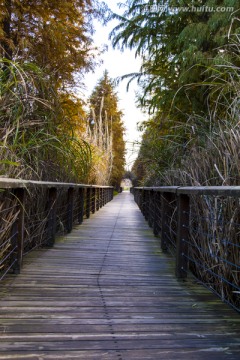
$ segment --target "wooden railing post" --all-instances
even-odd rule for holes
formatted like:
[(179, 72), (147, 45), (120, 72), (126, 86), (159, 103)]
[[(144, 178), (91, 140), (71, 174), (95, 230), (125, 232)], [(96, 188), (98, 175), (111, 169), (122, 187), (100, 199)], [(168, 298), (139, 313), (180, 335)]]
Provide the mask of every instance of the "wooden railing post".
[(81, 224), (82, 224), (84, 215), (84, 188), (79, 188), (78, 193), (79, 203), (78, 201), (79, 205), (78, 218), (78, 223)]
[(57, 192), (57, 188), (50, 188), (48, 191), (47, 211), (47, 237), (46, 246), (51, 247), (53, 246), (55, 241), (56, 225), (56, 212)]
[(106, 205), (105, 204), (105, 190), (106, 189), (102, 188), (102, 206)]
[(110, 201), (109, 198), (109, 188), (106, 188), (106, 204)]
[(14, 190), (14, 195), (17, 200), (18, 204), (17, 205), (18, 216), (16, 221), (13, 225), (12, 233), (13, 231), (12, 243), (13, 247), (16, 247), (16, 252), (14, 252), (15, 256), (15, 262), (13, 266), (13, 270), (15, 274), (16, 274), (20, 273), (22, 265), (23, 256), (24, 248), (24, 215), (25, 211), (24, 207), (25, 203), (25, 189), (23, 188), (18, 188)]
[(162, 221), (161, 228), (161, 248), (163, 252), (166, 252), (168, 250), (169, 244), (169, 239), (170, 235), (169, 226), (168, 220), (171, 215), (171, 208), (170, 203), (172, 200), (172, 195), (171, 193), (163, 192), (161, 195), (161, 223)]
[(137, 204), (139, 207), (139, 203), (138, 196), (137, 189), (136, 189), (132, 187), (131, 189), (130, 187), (130, 193), (134, 196), (134, 200)]
[(94, 214), (96, 210), (96, 188), (92, 188), (92, 194), (91, 198), (92, 196), (91, 202), (91, 206), (92, 204), (91, 208), (91, 212)]
[(142, 212), (143, 212), (144, 196), (143, 190), (141, 189), (136, 190), (138, 191), (138, 195), (139, 207)]
[(143, 189), (142, 190), (142, 207), (141, 209), (142, 213), (146, 219), (147, 204), (147, 198), (146, 200), (147, 196), (147, 191)]
[(103, 192), (104, 196), (103, 194), (104, 202), (104, 207), (106, 205), (107, 201), (107, 193), (106, 188), (103, 188)]
[(104, 207), (103, 206), (103, 188), (98, 189), (100, 190), (100, 208)]
[(108, 188), (108, 201), (109, 203), (112, 199), (112, 189), (110, 188)]
[(91, 206), (91, 188), (89, 187), (87, 188), (86, 197), (86, 217), (89, 218), (90, 218)]
[(98, 211), (100, 207), (100, 189), (98, 188), (96, 188), (96, 211)]
[(154, 192), (153, 190), (149, 190), (148, 193), (148, 221), (149, 227), (153, 228), (154, 218), (154, 209), (155, 203), (154, 205), (155, 201), (154, 196)]
[(153, 228), (153, 232), (155, 236), (158, 236), (161, 228), (161, 226), (159, 222), (159, 218), (161, 215), (161, 193), (155, 191), (154, 196), (154, 211)]
[(149, 218), (149, 202), (150, 196), (149, 196), (150, 194), (148, 190), (145, 190), (145, 203), (144, 212), (144, 216), (146, 220), (147, 222)]
[(188, 252), (189, 230), (189, 217), (190, 205), (189, 196), (181, 193), (178, 197), (178, 217), (177, 238), (177, 242), (176, 265), (176, 275), (178, 279), (183, 279), (187, 277), (188, 265)]
[(104, 191), (105, 191), (105, 206), (108, 202), (108, 190), (106, 187)]
[(68, 199), (67, 216), (67, 224), (66, 229), (67, 233), (70, 233), (72, 231), (73, 223), (73, 210), (74, 192), (74, 188), (72, 187), (71, 186), (68, 190)]

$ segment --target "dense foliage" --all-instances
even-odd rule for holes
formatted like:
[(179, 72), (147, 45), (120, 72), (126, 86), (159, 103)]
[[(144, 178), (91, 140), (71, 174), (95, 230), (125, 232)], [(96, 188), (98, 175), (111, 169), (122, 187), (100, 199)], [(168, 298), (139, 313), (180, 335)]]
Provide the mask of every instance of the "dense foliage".
[(85, 72), (93, 71), (97, 60), (97, 51), (92, 41), (93, 27), (93, 20), (97, 18), (103, 21), (106, 11), (106, 5), (95, 0), (81, 0), (59, 1), (39, 0), (35, 1), (27, 0), (6, 0), (0, 2), (0, 143), (1, 151), (0, 166), (1, 176), (6, 176), (36, 179), (88, 182), (106, 182), (103, 178), (95, 176), (95, 171), (102, 173), (101, 168), (97, 166), (101, 162), (106, 165), (108, 161), (106, 154), (97, 146), (93, 146), (92, 139), (88, 131), (87, 114), (83, 100), (77, 96), (77, 88), (82, 86)]
[[(150, 115), (150, 120), (144, 124), (145, 129), (139, 155), (132, 169), (135, 175), (134, 184), (153, 185), (188, 185), (192, 186), (225, 185), (239, 185), (240, 173), (240, 133), (239, 129), (240, 31), (239, 23), (240, 5), (239, 0), (210, 0), (186, 1), (178, 0), (160, 1), (128, 0), (123, 16), (114, 16), (119, 19), (119, 24), (112, 32), (114, 46), (134, 48), (143, 60), (140, 74), (129, 74), (130, 80), (137, 78), (141, 88), (139, 103)], [(204, 196), (191, 196), (191, 204), (189, 234), (189, 259), (190, 267), (195, 276), (220, 295), (222, 299), (239, 308), (239, 239), (239, 197)], [(169, 219), (171, 231), (168, 242), (173, 244), (176, 239), (175, 233), (177, 206), (172, 200), (173, 212)]]
[[(118, 107), (118, 99), (113, 81), (109, 77), (106, 71), (96, 86), (90, 98), (90, 103), (92, 110), (89, 120), (91, 129), (100, 129), (101, 133), (98, 140), (102, 143), (107, 134), (109, 135), (112, 148), (110, 152), (110, 155), (108, 163), (108, 169), (107, 173), (109, 177), (109, 183), (113, 186), (117, 188), (119, 187), (124, 173), (125, 155), (125, 143), (123, 138), (124, 132), (124, 127), (122, 119), (123, 114)], [(105, 141), (106, 147), (109, 141)]]
[[(189, 170), (187, 163), (200, 148), (209, 145), (209, 135), (213, 141), (213, 135), (226, 121), (235, 124), (238, 120), (237, 100), (239, 92), (238, 88), (239, 70), (239, 6), (239, 0), (210, 1), (206, 0), (188, 2), (179, 0), (174, 0), (166, 2), (156, 1), (131, 0), (127, 2), (123, 16), (117, 15), (113, 16), (119, 20), (119, 25), (111, 32), (114, 46), (134, 48), (138, 55), (142, 56), (142, 66), (140, 74), (129, 74), (130, 82), (137, 78), (142, 89), (139, 98), (139, 103), (151, 116), (149, 121), (144, 124), (146, 129), (138, 159), (134, 165), (134, 169), (140, 179), (149, 184), (160, 183), (163, 173), (183, 168), (183, 172)], [(170, 176), (166, 176), (162, 181), (166, 181)], [(208, 173), (207, 177), (212, 178), (212, 174)], [(180, 181), (179, 175), (174, 182)], [(201, 182), (198, 178), (192, 181)], [(217, 171), (214, 178), (218, 178)]]
[(26, 59), (36, 64), (46, 72), (56, 88), (72, 82), (74, 73), (90, 67), (93, 61), (91, 53), (92, 46), (91, 31), (92, 33), (91, 20), (94, 3), (90, 0), (51, 1), (45, 0), (39, 0), (35, 1), (27, 0), (8, 0), (0, 2), (0, 14), (1, 30), (0, 34), (1, 46), (1, 55), (7, 59), (14, 60)]

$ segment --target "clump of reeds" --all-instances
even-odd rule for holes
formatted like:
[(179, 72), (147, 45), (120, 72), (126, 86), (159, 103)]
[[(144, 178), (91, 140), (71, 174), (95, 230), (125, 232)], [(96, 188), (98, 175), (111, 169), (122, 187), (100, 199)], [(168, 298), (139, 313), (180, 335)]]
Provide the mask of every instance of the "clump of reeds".
[(0, 216), (1, 220), (0, 227), (0, 279), (4, 274), (13, 264), (13, 254), (11, 255), (13, 251), (14, 246), (13, 239), (15, 229), (13, 228), (13, 224), (15, 223), (18, 216), (17, 202), (15, 198), (11, 195), (9, 191), (0, 191)]
[[(61, 104), (61, 94), (57, 94), (51, 86), (48, 78), (41, 69), (30, 63), (20, 63), (0, 58), (0, 177), (23, 179), (67, 182), (108, 184), (112, 167), (112, 136), (111, 121), (103, 123), (101, 111), (98, 120), (95, 115), (95, 125), (92, 130), (86, 123), (86, 119), (81, 120), (84, 125), (80, 128), (81, 119), (77, 119), (77, 125)], [(25, 209), (24, 254), (35, 248), (43, 245), (46, 240), (47, 213), (46, 206), (46, 189), (29, 189), (26, 196)], [(9, 193), (7, 197), (5, 191), (1, 199), (0, 213), (1, 217), (0, 228), (0, 275), (4, 273), (10, 264), (12, 256), (5, 263), (4, 258), (10, 254), (14, 246), (11, 236), (13, 227), (18, 213), (16, 207), (14, 196)], [(57, 204), (58, 208), (57, 231), (64, 227), (67, 211), (67, 193), (58, 196)], [(74, 106), (74, 99), (66, 95), (65, 99), (69, 100), (70, 105)]]
[[(25, 62), (20, 63), (0, 58), (0, 176), (11, 178), (52, 181), (75, 182), (83, 183), (88, 181), (92, 163), (92, 155), (90, 146), (83, 138), (69, 129), (65, 131), (67, 122), (71, 123), (61, 105), (61, 99), (51, 86), (47, 77), (42, 70), (33, 64)], [(45, 208), (46, 204), (42, 199), (46, 198), (32, 189), (31, 195), (36, 201), (27, 196), (25, 207), (26, 215), (24, 253), (41, 244), (44, 234), (46, 222)], [(6, 196), (6, 191), (1, 196), (0, 213), (1, 217), (0, 230), (0, 274), (3, 274), (10, 264), (12, 257), (4, 261), (13, 249), (12, 231), (17, 215), (16, 205), (13, 195)]]
[[(240, 124), (239, 111), (240, 89), (239, 85), (240, 73), (240, 68), (227, 62), (221, 64), (217, 64), (211, 73), (208, 83), (210, 90), (209, 98), (212, 104), (209, 116), (205, 118), (191, 116), (188, 122), (179, 127), (187, 142), (183, 152), (181, 143), (179, 143), (179, 152), (170, 163), (178, 164), (177, 168), (173, 166), (162, 173), (158, 173), (158, 184), (188, 186), (229, 186), (240, 185)], [(240, 203), (239, 198), (206, 196), (194, 196), (191, 200), (191, 220), (190, 235), (193, 246), (190, 250), (190, 255), (198, 265), (192, 263), (191, 267), (195, 275), (220, 295), (222, 299), (231, 303), (239, 309), (240, 304), (238, 287), (240, 282), (240, 272), (238, 267), (240, 262), (240, 249), (239, 245), (240, 235)], [(239, 45), (232, 45), (235, 56), (239, 58)]]
[(89, 145), (81, 136), (77, 136), (72, 129), (67, 129), (61, 125), (70, 122), (63, 110), (61, 103), (61, 98), (54, 90), (49, 83), (48, 78), (38, 67), (30, 63), (19, 63), (3, 59), (0, 62), (0, 146), (1, 150), (0, 161), (0, 175), (9, 177), (31, 179), (37, 179), (57, 181), (81, 181), (86, 180), (90, 170), (91, 164), (91, 151)]
[(86, 131), (86, 139), (92, 148), (93, 149), (92, 153), (93, 155), (91, 172), (90, 177), (92, 183), (107, 185), (109, 184), (112, 171), (113, 163), (113, 145), (112, 122), (108, 117), (107, 111), (103, 117), (103, 110), (104, 98), (102, 98), (99, 114), (97, 117), (93, 108), (91, 110), (92, 120), (93, 124), (88, 124)]

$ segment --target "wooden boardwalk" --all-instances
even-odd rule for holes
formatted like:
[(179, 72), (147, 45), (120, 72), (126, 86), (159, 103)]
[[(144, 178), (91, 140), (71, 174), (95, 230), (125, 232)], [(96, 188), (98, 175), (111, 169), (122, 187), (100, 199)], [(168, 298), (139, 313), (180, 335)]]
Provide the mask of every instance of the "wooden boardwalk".
[(16, 277), (8, 277), (2, 285), (0, 298), (1, 318), (0, 359), (29, 359), (33, 360), (52, 359), (144, 360), (148, 359), (177, 360), (183, 359), (240, 360), (240, 316), (222, 303), (201, 286), (190, 280), (184, 283), (175, 280), (172, 260), (160, 252), (158, 241), (152, 234), (129, 193), (122, 193), (69, 235), (59, 240), (53, 249), (35, 251), (26, 258), (22, 273)]

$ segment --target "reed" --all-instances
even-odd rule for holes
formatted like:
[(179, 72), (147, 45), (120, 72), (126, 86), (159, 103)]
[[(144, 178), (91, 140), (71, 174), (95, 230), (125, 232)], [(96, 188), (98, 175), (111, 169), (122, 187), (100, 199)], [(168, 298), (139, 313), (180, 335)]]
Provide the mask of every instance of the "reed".
[(49, 82), (48, 78), (43, 71), (33, 64), (29, 63), (19, 63), (0, 58), (0, 147), (1, 151), (0, 160), (0, 172), (1, 176), (30, 179), (73, 181), (87, 181), (91, 166), (91, 150), (89, 144), (71, 128), (62, 127), (62, 124), (71, 123), (64, 112), (62, 107), (60, 95), (56, 93)]
[[(222, 61), (210, 69), (206, 69), (209, 73), (209, 79), (205, 84), (209, 89), (209, 114), (205, 117), (189, 116), (187, 123), (175, 125), (174, 131), (179, 136), (172, 139), (167, 136), (163, 140), (163, 147), (168, 154), (170, 166), (157, 171), (153, 178), (153, 184), (158, 185), (198, 186), (240, 186), (240, 132), (239, 111), (240, 89), (239, 84), (240, 68), (228, 61)], [(238, 198), (228, 197), (200, 196), (192, 198), (190, 235), (192, 246), (190, 255), (199, 264), (204, 264), (204, 268), (192, 265), (192, 270), (198, 278), (219, 294), (223, 300), (230, 302), (238, 308), (240, 307), (239, 292), (221, 279), (227, 279), (228, 282), (238, 286), (240, 282), (240, 273), (233, 264), (240, 264), (240, 250), (239, 246), (240, 236), (240, 203)], [(235, 65), (240, 59), (239, 44), (235, 43), (224, 50), (231, 52), (235, 59)], [(220, 261), (222, 257), (226, 261)]]
[[(99, 147), (98, 143), (92, 144), (85, 128), (80, 130), (74, 125), (70, 114), (66, 112), (62, 102), (62, 94), (56, 93), (44, 71), (32, 63), (11, 61), (6, 59), (0, 59), (0, 176), (19, 179), (87, 183), (97, 181), (107, 182), (106, 178), (101, 178), (102, 174), (109, 175), (109, 168), (105, 165), (109, 163), (109, 156), (106, 152), (104, 147)], [(25, 237), (25, 253), (37, 246), (41, 246), (46, 224), (46, 213), (43, 190), (38, 189), (27, 194), (25, 208), (29, 210), (26, 212)], [(5, 194), (2, 198), (0, 209), (1, 222), (0, 227), (0, 265), (0, 276), (7, 269), (11, 260), (2, 262), (7, 255), (13, 250), (14, 245), (12, 241), (11, 234), (17, 215), (15, 200), (13, 195), (9, 193), (9, 197)], [(100, 174), (96, 179), (92, 176), (94, 171)], [(100, 158), (102, 165), (98, 166)]]

